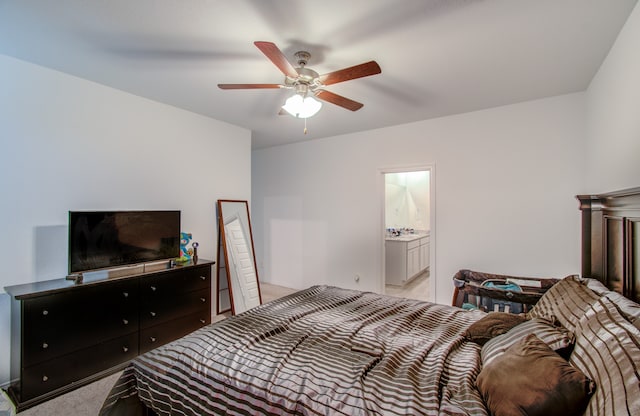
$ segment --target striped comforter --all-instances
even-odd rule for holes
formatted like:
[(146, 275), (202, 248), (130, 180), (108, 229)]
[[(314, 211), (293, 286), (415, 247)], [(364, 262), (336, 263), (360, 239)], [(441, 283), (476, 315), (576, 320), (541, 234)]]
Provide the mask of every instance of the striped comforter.
[(314, 286), (201, 329), (183, 338), (138, 357), (127, 367), (107, 398), (101, 412), (102, 416), (134, 414), (145, 406), (162, 415), (250, 414), (349, 415), (418, 415), (431, 414), (460, 415), (486, 415), (487, 411), (475, 386), (475, 380), (480, 368), (480, 346), (463, 340), (462, 334), (467, 327), (482, 317), (482, 313), (417, 301), (326, 286)]

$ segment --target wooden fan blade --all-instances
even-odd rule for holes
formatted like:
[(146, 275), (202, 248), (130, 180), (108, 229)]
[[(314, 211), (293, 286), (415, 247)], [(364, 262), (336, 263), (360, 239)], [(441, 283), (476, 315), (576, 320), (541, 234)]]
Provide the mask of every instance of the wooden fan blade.
[(370, 61), (365, 63), (326, 74), (319, 76), (320, 82), (325, 85), (331, 85), (337, 83), (359, 78), (373, 75), (381, 73), (381, 67), (374, 61)]
[(218, 84), (218, 87), (225, 90), (230, 89), (272, 89), (283, 88), (282, 84)]
[(279, 68), (282, 73), (291, 78), (295, 78), (300, 77), (298, 73), (282, 52), (274, 43), (261, 41), (254, 42), (255, 46), (262, 51), (264, 55), (268, 58)]
[(363, 107), (363, 104), (334, 93), (324, 90), (318, 90), (314, 93), (316, 97), (324, 101), (334, 104), (352, 111), (356, 111)]

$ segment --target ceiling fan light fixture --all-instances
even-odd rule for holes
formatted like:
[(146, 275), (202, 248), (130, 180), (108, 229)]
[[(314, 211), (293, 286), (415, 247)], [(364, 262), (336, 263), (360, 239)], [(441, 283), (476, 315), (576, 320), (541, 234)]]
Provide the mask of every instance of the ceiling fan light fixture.
[(306, 118), (311, 117), (317, 113), (322, 107), (322, 103), (311, 96), (303, 96), (297, 93), (286, 100), (285, 104), (281, 107), (288, 113), (297, 118)]

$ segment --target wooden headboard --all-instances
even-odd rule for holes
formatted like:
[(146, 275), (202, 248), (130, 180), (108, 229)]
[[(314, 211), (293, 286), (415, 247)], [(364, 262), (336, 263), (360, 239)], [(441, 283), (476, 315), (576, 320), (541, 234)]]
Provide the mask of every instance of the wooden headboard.
[(610, 289), (623, 294), (626, 297), (640, 303), (640, 187), (596, 195), (578, 195), (582, 217), (582, 276), (595, 278), (601, 281)]

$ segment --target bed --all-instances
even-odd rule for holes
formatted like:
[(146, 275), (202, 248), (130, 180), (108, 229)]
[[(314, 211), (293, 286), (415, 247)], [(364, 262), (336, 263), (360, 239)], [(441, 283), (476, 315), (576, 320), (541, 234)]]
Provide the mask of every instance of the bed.
[(474, 414), (486, 414), (474, 382), (479, 364), (479, 346), (463, 341), (463, 331), (483, 315), (445, 306), (326, 286), (315, 286), (252, 309), (231, 319), (227, 319), (141, 357), (126, 369), (106, 403), (107, 412), (114, 400), (133, 394), (162, 414), (408, 414), (424, 414), (442, 411), (448, 414), (464, 414), (465, 409), (472, 409)]
[[(120, 415), (290, 414), (305, 415), (431, 415), (541, 414), (640, 415), (640, 305), (621, 294), (622, 288), (635, 294), (633, 266), (618, 276), (607, 275), (606, 259), (599, 263), (594, 253), (589, 266), (604, 264), (604, 277), (585, 278), (575, 275), (556, 280), (542, 291), (525, 313), (485, 312), (327, 286), (315, 286), (268, 303), (199, 330), (183, 338), (149, 352), (132, 361), (112, 389), (101, 410), (101, 416)], [(603, 196), (597, 204), (581, 204), (585, 232), (585, 206), (591, 223), (594, 216), (609, 217), (612, 211), (623, 223), (635, 213), (624, 203), (624, 214), (607, 202)], [(626, 226), (622, 244), (626, 266), (638, 264), (628, 256), (636, 251), (638, 238), (633, 225)], [(602, 255), (617, 258), (614, 251), (603, 249)], [(604, 233), (589, 231), (600, 239)], [(600, 244), (590, 237), (591, 247)], [(606, 243), (612, 244), (612, 233)]]

